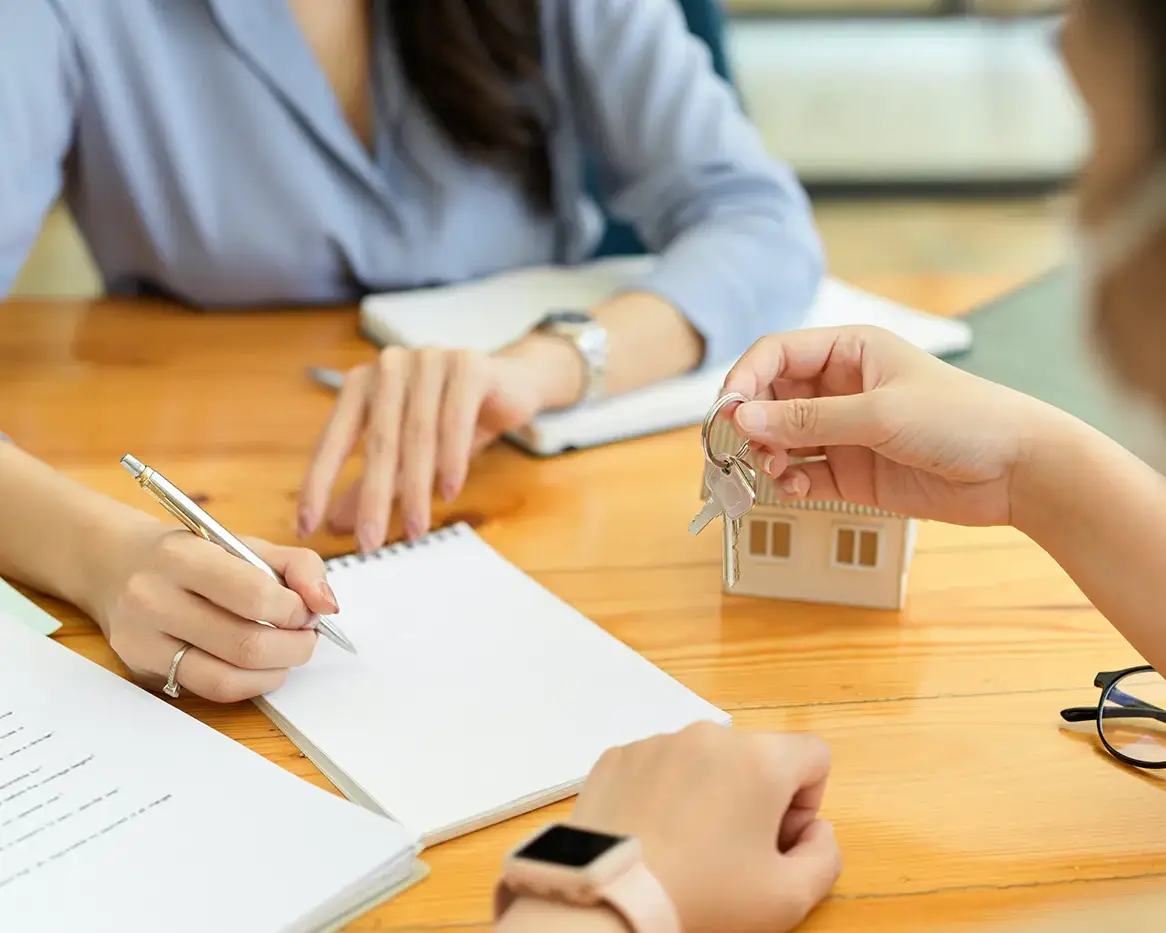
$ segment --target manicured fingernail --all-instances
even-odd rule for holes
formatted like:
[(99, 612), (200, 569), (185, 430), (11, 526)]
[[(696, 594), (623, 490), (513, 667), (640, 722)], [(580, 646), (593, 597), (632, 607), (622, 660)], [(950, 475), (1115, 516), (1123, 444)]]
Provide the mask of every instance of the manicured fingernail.
[(804, 494), (805, 489), (804, 474), (798, 473), (794, 473), (782, 480), (780, 485), (785, 494), (791, 496), (798, 497)]
[(444, 501), (448, 503), (453, 501), (460, 492), (460, 484), (454, 480), (446, 479), (442, 479), (440, 486), (440, 493)]
[(738, 424), (747, 431), (754, 432), (762, 430), (765, 425), (765, 414), (758, 403), (747, 403), (741, 405), (738, 409), (736, 416)]
[(317, 591), (325, 602), (328, 613), (335, 613), (339, 612), (339, 606), (334, 593), (327, 580), (321, 580), (317, 585)]
[(762, 468), (767, 475), (773, 476), (773, 467), (775, 460), (775, 456), (769, 455), (764, 458)]
[(413, 517), (408, 517), (404, 523), (404, 533), (406, 538), (411, 541), (419, 539), (424, 533), (423, 523)]
[(361, 525), (357, 534), (357, 541), (361, 551), (367, 553), (377, 549), (383, 543), (384, 534), (375, 522), (368, 522)]

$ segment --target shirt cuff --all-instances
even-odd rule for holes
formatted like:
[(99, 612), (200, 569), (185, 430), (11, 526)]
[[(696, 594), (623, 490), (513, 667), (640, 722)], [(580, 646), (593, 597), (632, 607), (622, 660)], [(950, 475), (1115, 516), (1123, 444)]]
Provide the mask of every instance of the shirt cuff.
[(803, 322), (818, 285), (808, 277), (805, 287), (789, 288), (785, 294), (774, 297), (763, 309), (755, 292), (735, 270), (713, 275), (696, 263), (686, 265), (665, 260), (657, 268), (625, 286), (619, 291), (647, 291), (665, 300), (680, 312), (704, 340), (704, 355), (698, 369), (730, 366), (758, 339), (768, 333), (795, 329)]
[(629, 284), (623, 291), (642, 291), (653, 294), (667, 302), (678, 311), (700, 335), (704, 342), (704, 355), (700, 368), (729, 362), (739, 350), (736, 329), (721, 309), (732, 303), (725, 300), (725, 289), (722, 283), (710, 281), (683, 271), (677, 273), (675, 269), (650, 273)]
[(762, 249), (764, 229), (747, 237), (721, 226), (691, 232), (675, 241), (652, 265), (619, 291), (647, 291), (665, 300), (681, 313), (705, 341), (705, 352), (700, 368), (729, 367), (762, 335), (802, 327), (825, 273), (823, 258), (815, 236), (769, 237), (774, 246)]

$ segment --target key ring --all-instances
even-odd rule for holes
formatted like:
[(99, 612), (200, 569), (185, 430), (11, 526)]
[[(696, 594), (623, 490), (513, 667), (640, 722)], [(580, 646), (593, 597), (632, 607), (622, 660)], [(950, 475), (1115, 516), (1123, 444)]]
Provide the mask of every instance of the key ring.
[(701, 432), (701, 439), (704, 454), (707, 460), (721, 469), (726, 469), (732, 459), (740, 460), (749, 452), (750, 444), (746, 439), (741, 448), (734, 457), (719, 458), (712, 452), (709, 436), (713, 422), (720, 411), (728, 404), (735, 402), (746, 402), (750, 400), (739, 393), (728, 393), (717, 400), (705, 417)]

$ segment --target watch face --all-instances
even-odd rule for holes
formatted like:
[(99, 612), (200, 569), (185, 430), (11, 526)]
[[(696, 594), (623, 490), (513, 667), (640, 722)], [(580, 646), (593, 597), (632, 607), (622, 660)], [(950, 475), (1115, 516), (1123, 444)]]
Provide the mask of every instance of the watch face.
[(538, 836), (517, 853), (518, 858), (558, 865), (571, 868), (584, 868), (625, 840), (625, 837), (597, 833), (557, 824)]

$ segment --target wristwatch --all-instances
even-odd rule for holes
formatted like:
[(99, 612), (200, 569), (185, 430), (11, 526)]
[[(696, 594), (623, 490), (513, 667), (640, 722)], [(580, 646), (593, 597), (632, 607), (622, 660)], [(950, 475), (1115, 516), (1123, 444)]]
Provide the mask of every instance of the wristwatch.
[(607, 367), (607, 331), (586, 311), (564, 309), (551, 311), (537, 324), (536, 331), (562, 337), (570, 341), (582, 359), (586, 368), (585, 384), (580, 403), (592, 402), (602, 398)]
[(582, 908), (608, 906), (621, 916), (635, 933), (681, 933), (680, 921), (671, 898), (643, 861), (640, 843), (632, 837), (609, 835), (563, 824), (552, 824), (518, 847), (505, 859), (502, 876), (495, 891), (495, 922), (499, 920), (516, 898), (520, 896), (551, 901)]

